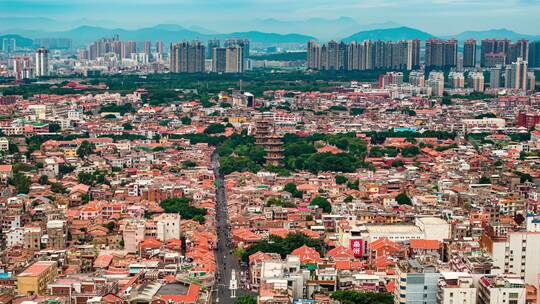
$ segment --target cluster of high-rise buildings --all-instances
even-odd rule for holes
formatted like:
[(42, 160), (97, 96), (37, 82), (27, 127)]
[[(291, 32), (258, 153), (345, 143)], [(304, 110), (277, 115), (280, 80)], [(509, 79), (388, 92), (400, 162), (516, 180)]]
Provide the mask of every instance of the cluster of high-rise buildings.
[(18, 56), (11, 58), (13, 71), (13, 74), (17, 80), (28, 79), (35, 77), (40, 77), (49, 76), (49, 53), (48, 49), (41, 47), (43, 48), (38, 48), (35, 52), (34, 59), (33, 61), (31, 56)]
[(213, 39), (208, 41), (206, 48), (202, 42), (195, 40), (191, 42), (184, 41), (179, 43), (171, 44), (170, 51), (170, 71), (177, 73), (193, 73), (209, 71), (220, 73), (240, 73), (244, 72), (246, 64), (246, 60), (249, 53), (250, 44), (248, 39), (226, 39), (222, 47), (219, 39)]
[[(347, 43), (334, 41), (322, 44), (312, 41), (307, 44), (307, 67), (311, 69), (326, 70), (362, 70), (385, 69), (397, 69), (410, 70), (420, 66), (420, 40), (385, 41), (368, 41)], [(480, 44), (480, 55), (477, 51), (478, 45), (477, 40), (471, 39), (464, 42), (462, 52), (459, 51), (459, 42), (454, 39), (447, 40), (429, 39), (425, 42), (423, 65), (428, 69), (469, 68), (476, 67), (479, 58), (480, 66), (486, 68), (510, 65), (521, 58), (525, 61), (529, 61), (529, 67), (540, 67), (540, 41), (530, 42), (524, 38), (513, 43), (507, 39), (483, 39)]]
[(15, 38), (3, 38), (2, 41), (2, 51), (6, 53), (7, 53), (15, 51), (17, 47), (16, 40)]
[(528, 71), (528, 62), (519, 56), (515, 61), (504, 66), (498, 64), (490, 69), (490, 84), (491, 88), (503, 88), (521, 90), (534, 90), (536, 78), (534, 72)]
[(410, 70), (420, 65), (420, 40), (406, 40), (397, 42), (375, 41), (365, 41), (361, 43), (353, 42), (347, 44), (343, 42), (330, 41), (326, 44), (319, 44), (313, 40), (308, 43), (307, 60), (307, 66), (312, 69), (329, 70), (361, 70), (384, 69), (405, 69)]
[(163, 41), (156, 41), (152, 50), (152, 41), (144, 41), (142, 48), (138, 48), (137, 42), (132, 40), (126, 41), (120, 40), (119, 36), (117, 34), (112, 38), (102, 38), (90, 44), (87, 49), (79, 51), (79, 59), (95, 60), (108, 54), (115, 54), (118, 59), (131, 59), (135, 57), (145, 57), (143, 61), (148, 63), (154, 59), (159, 59), (164, 53), (164, 45)]
[[(481, 53), (480, 62), (482, 67), (494, 67), (498, 65), (503, 65), (510, 64), (520, 58), (527, 61), (529, 52), (529, 44), (528, 40), (522, 39), (514, 43), (507, 39), (485, 39), (481, 41)], [(539, 42), (535, 42), (536, 45)]]

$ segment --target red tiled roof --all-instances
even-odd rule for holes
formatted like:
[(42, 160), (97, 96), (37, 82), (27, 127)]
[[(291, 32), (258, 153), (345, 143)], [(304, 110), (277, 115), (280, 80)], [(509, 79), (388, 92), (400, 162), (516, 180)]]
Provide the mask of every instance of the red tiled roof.
[(413, 249), (421, 249), (432, 250), (436, 250), (440, 248), (440, 242), (437, 240), (414, 239), (413, 239), (411, 240), (410, 241), (410, 247)]
[(191, 284), (188, 289), (187, 293), (183, 295), (162, 295), (161, 298), (162, 299), (166, 301), (171, 301), (174, 303), (195, 303), (199, 297), (199, 293), (201, 289), (201, 286), (196, 284)]

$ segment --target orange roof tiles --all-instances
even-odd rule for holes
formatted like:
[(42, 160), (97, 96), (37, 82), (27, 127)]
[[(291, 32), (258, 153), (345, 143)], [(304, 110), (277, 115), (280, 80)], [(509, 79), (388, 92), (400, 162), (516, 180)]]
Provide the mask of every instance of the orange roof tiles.
[(321, 262), (321, 258), (319, 252), (313, 248), (306, 246), (308, 245), (304, 245), (292, 251), (292, 254), (298, 256), (302, 264), (309, 264)]
[(339, 246), (335, 248), (329, 251), (328, 250), (327, 256), (333, 257), (336, 258), (354, 258), (354, 254), (353, 253), (350, 249), (343, 246)]
[(187, 293), (183, 295), (162, 295), (161, 298), (162, 299), (166, 301), (170, 301), (174, 303), (195, 303), (199, 297), (199, 293), (201, 289), (201, 286), (196, 284), (191, 284), (188, 289)]
[(421, 249), (432, 250), (436, 250), (440, 248), (440, 242), (436, 240), (415, 239), (413, 239), (411, 240), (410, 241), (410, 247), (413, 249)]

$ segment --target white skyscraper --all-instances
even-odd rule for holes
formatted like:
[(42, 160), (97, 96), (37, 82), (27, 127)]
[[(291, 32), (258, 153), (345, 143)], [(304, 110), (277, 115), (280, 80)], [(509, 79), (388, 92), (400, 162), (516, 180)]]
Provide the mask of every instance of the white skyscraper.
[(40, 48), (36, 50), (35, 66), (36, 65), (35, 69), (35, 73), (36, 77), (40, 77), (47, 76), (49, 75), (48, 60), (48, 50), (44, 48)]

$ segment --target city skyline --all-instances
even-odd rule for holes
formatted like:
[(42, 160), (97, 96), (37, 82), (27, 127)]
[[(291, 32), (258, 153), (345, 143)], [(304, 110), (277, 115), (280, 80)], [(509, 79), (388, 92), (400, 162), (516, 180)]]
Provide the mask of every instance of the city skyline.
[[(161, 0), (155, 1), (141, 0), (135, 1), (137, 5), (124, 0), (108, 1), (99, 0), (94, 2), (55, 0), (50, 1), (38, 0), (9, 0), (0, 2), (0, 18), (47, 18), (55, 21), (50, 27), (65, 30), (81, 25), (98, 25), (110, 28), (119, 27), (132, 29), (163, 23), (171, 23), (213, 32), (278, 29), (285, 24), (294, 25), (303, 22), (310, 22), (315, 18), (348, 22), (354, 27), (369, 27), (373, 24), (398, 24), (428, 30), (437, 35), (449, 35), (468, 30), (483, 30), (499, 28), (505, 28), (526, 34), (538, 34), (536, 17), (540, 12), (540, 0), (506, 0), (494, 2), (483, 0), (468, 1), (436, 0), (429, 1), (419, 0), (408, 1), (404, 4), (397, 0), (374, 1), (355, 1), (345, 0), (330, 4), (323, 0), (290, 2), (281, 0), (273, 1), (266, 0), (248, 1), (244, 0), (224, 1), (181, 1)], [(298, 25), (298, 29), (290, 28), (290, 33), (315, 34), (307, 32)], [(4, 24), (3, 30), (9, 29), (9, 25)], [(14, 24), (13, 29), (21, 26)], [(32, 29), (30, 25), (25, 29)]]

